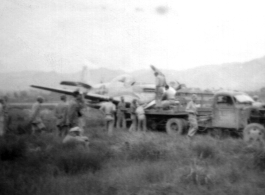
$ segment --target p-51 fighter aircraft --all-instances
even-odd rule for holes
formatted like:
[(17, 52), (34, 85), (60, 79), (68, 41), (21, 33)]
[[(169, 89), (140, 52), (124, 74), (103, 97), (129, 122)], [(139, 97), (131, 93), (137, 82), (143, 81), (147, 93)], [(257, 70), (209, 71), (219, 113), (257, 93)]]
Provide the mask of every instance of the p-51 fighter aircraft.
[(59, 84), (63, 85), (72, 86), (76, 87), (76, 89), (66, 89), (52, 88), (43, 86), (31, 85), (31, 87), (39, 89), (69, 95), (73, 95), (74, 91), (78, 91), (84, 95), (84, 98), (88, 100), (88, 105), (96, 108), (100, 106), (100, 103), (109, 100), (111, 97), (117, 104), (120, 100), (121, 96), (123, 96), (126, 103), (131, 103), (133, 99), (137, 99), (141, 103), (147, 103), (153, 100), (155, 96), (154, 89), (155, 91), (155, 84), (142, 84), (135, 82), (134, 78), (129, 75), (120, 75), (109, 82), (92, 85), (83, 82), (67, 81), (63, 81)]
[[(75, 87), (77, 88), (75, 90), (65, 89), (52, 88), (43, 86), (31, 85), (31, 87), (35, 88), (49, 91), (68, 95), (72, 95), (77, 90), (84, 95), (84, 98), (88, 100), (88, 105), (92, 107), (98, 108), (102, 102), (109, 100), (111, 97), (117, 104), (120, 100), (121, 96), (123, 96), (126, 104), (130, 104), (133, 99), (137, 99), (141, 104), (146, 104), (150, 102), (155, 99), (155, 84), (145, 84), (137, 83), (133, 77), (129, 75), (121, 75), (113, 79), (109, 82), (96, 84), (95, 85), (87, 84), (84, 80), (84, 75), (86, 75), (86, 68), (83, 68), (81, 75), (81, 82), (69, 81), (63, 81), (59, 84)], [(155, 67), (151, 65), (152, 69)], [(177, 84), (182, 87), (178, 82)], [(156, 68), (155, 71), (159, 71)]]

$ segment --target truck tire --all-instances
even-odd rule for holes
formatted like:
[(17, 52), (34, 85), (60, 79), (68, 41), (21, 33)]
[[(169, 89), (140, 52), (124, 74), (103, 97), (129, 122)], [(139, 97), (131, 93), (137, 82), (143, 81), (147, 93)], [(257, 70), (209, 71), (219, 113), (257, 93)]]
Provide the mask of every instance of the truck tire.
[(181, 119), (173, 118), (172, 118), (168, 120), (166, 124), (166, 132), (170, 135), (174, 134), (178, 134), (179, 135), (183, 133), (183, 123)]
[(243, 138), (245, 142), (249, 144), (253, 144), (260, 143), (265, 141), (265, 129), (261, 124), (255, 123), (251, 123), (246, 126), (243, 131)]

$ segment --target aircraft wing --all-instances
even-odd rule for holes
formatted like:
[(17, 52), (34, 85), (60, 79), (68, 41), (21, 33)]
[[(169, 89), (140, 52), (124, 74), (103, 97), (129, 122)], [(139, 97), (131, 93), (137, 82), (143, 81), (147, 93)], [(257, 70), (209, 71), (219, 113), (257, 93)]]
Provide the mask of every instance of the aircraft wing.
[(44, 90), (54, 92), (68, 95), (72, 95), (74, 91), (70, 90), (62, 89), (53, 88), (45, 87), (41, 86), (31, 85), (31, 87)]
[[(75, 90), (71, 90), (63, 89), (53, 88), (45, 87), (41, 86), (31, 85), (31, 87), (43, 90), (59, 93), (69, 95), (74, 95), (72, 94), (76, 91)], [(85, 98), (89, 100), (100, 102), (101, 101), (105, 101), (109, 99), (110, 97), (105, 95), (93, 94), (88, 93), (84, 95)]]

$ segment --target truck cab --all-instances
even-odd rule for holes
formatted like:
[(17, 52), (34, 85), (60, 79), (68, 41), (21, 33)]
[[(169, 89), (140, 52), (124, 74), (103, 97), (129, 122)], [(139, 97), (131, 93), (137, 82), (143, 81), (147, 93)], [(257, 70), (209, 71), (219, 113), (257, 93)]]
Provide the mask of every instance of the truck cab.
[(239, 130), (244, 128), (248, 123), (248, 121), (253, 102), (254, 102), (252, 98), (248, 95), (240, 92), (219, 92), (217, 93), (216, 93), (213, 99), (212, 120), (212, 127), (215, 128), (219, 128), (234, 129)]

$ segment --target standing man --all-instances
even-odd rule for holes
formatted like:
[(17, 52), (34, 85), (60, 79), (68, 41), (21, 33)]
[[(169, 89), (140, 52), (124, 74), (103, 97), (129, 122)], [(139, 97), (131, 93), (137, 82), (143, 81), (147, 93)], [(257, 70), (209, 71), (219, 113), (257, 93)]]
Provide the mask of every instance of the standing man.
[(152, 65), (151, 66), (152, 70), (153, 69), (155, 77), (156, 77), (155, 81), (156, 87), (156, 91), (155, 89), (156, 95), (156, 106), (157, 108), (161, 108), (161, 102), (163, 97), (164, 89), (167, 84), (166, 83), (165, 75), (160, 71)]
[(67, 114), (68, 108), (67, 99), (66, 95), (62, 95), (60, 98), (61, 101), (57, 106), (55, 110), (55, 114), (57, 121), (56, 119), (56, 124), (58, 128), (59, 132), (59, 136), (63, 136), (67, 135), (68, 128), (67, 119)]
[(126, 127), (125, 110), (126, 112), (126, 104), (124, 100), (124, 98), (122, 95), (121, 100), (118, 104), (117, 109), (117, 122), (116, 126), (119, 130), (121, 124), (122, 124), (122, 128), (125, 129)]
[(144, 105), (140, 105), (136, 108), (136, 112), (135, 110), (137, 116), (138, 124), (138, 131), (142, 131), (146, 132), (146, 119), (145, 112), (143, 106)]
[(129, 129), (130, 132), (135, 131), (136, 131), (137, 127), (137, 121), (136, 110), (138, 106), (137, 104), (137, 100), (135, 99), (133, 99), (132, 103), (130, 105), (130, 111), (132, 123)]
[(68, 115), (67, 119), (67, 123), (71, 129), (73, 127), (77, 127), (77, 126), (81, 128), (83, 134), (84, 129), (83, 118), (83, 114), (84, 116), (83, 110), (85, 107), (85, 105), (82, 94), (79, 93), (79, 91), (75, 91), (73, 94), (73, 96), (74, 98), (69, 102), (68, 107), (67, 115)]
[(45, 126), (40, 116), (40, 112), (42, 107), (43, 100), (44, 101), (43, 97), (39, 96), (38, 98), (37, 96), (37, 100), (33, 105), (31, 111), (30, 124), (31, 122), (32, 132), (34, 134), (39, 134), (43, 131), (45, 130)]
[(110, 137), (113, 133), (114, 120), (115, 118), (114, 114), (116, 110), (116, 106), (113, 104), (113, 100), (111, 97), (108, 102), (103, 103), (100, 108), (100, 110), (105, 116), (105, 121), (107, 132), (108, 130), (108, 134)]
[(188, 116), (189, 126), (190, 124), (188, 134), (187, 136), (190, 138), (194, 136), (198, 129), (197, 116), (197, 107), (196, 102), (197, 98), (196, 94), (192, 94), (190, 102), (188, 103), (186, 108), (186, 112), (188, 112)]

